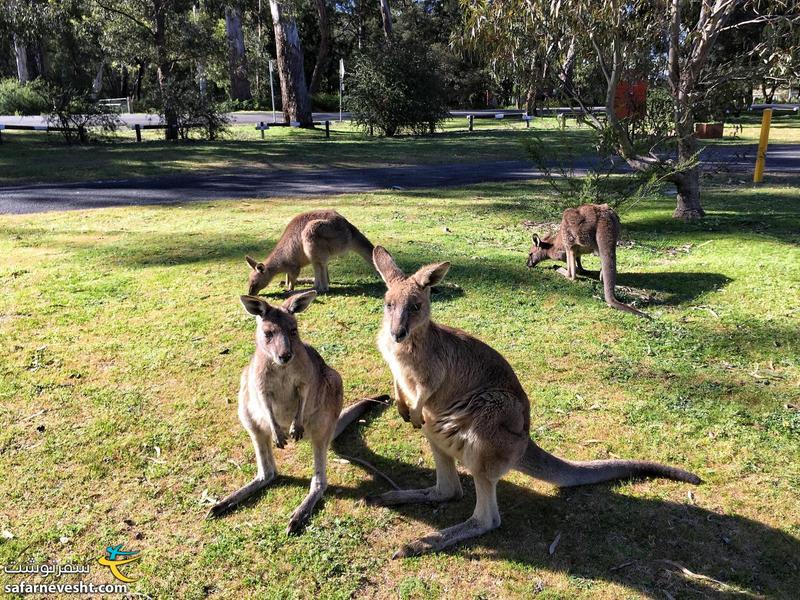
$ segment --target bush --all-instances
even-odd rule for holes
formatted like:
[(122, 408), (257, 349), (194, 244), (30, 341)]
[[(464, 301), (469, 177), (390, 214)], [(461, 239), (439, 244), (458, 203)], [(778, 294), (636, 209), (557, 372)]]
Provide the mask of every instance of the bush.
[(15, 79), (9, 78), (0, 80), (0, 114), (5, 115), (38, 115), (46, 112), (48, 107), (41, 95), (37, 92), (33, 84), (21, 84)]
[(339, 112), (339, 93), (318, 92), (311, 97), (312, 110), (322, 112)]
[(354, 122), (366, 129), (374, 126), (384, 136), (391, 136), (405, 130), (420, 134), (432, 131), (448, 116), (447, 93), (439, 72), (438, 65), (430, 49), (411, 42), (396, 42), (356, 57), (352, 76), (346, 82), (346, 103)]
[(198, 128), (205, 139), (214, 140), (226, 131), (231, 119), (226, 113), (226, 106), (216, 102), (207, 95), (202, 95), (193, 80), (181, 81), (173, 80), (167, 87), (167, 91), (162, 100), (161, 119), (162, 123), (168, 123), (167, 115), (172, 114), (177, 118), (178, 136), (183, 140), (188, 140), (191, 128)]
[(62, 128), (61, 132), (67, 144), (78, 143), (85, 143), (89, 141), (89, 130), (95, 127), (107, 132), (115, 131), (120, 122), (119, 115), (107, 106), (97, 104), (88, 90), (81, 90), (68, 86), (63, 86), (38, 80), (32, 85), (37, 94), (47, 105), (47, 118), (49, 126), (56, 126)]

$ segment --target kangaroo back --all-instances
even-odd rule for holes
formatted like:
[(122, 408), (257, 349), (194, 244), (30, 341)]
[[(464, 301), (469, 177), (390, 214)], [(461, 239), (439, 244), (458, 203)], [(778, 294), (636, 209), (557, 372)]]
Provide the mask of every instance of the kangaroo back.
[(649, 319), (649, 315), (640, 311), (617, 300), (615, 296), (616, 278), (616, 245), (620, 235), (620, 221), (615, 212), (609, 208), (602, 212), (597, 222), (596, 235), (596, 242), (601, 263), (601, 271), (605, 303), (613, 308)]
[(568, 461), (555, 456), (538, 447), (533, 441), (529, 441), (527, 449), (515, 469), (533, 477), (561, 487), (569, 487), (593, 484), (607, 481), (646, 477), (663, 478), (695, 484), (703, 482), (697, 475), (678, 468), (647, 461), (635, 460)]

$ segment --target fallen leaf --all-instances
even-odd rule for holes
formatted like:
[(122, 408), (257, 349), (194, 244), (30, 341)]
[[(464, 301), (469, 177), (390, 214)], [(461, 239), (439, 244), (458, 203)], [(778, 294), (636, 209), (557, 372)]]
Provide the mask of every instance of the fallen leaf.
[(561, 532), (559, 531), (556, 536), (553, 542), (550, 544), (549, 549), (549, 555), (553, 555), (560, 541), (561, 537)]

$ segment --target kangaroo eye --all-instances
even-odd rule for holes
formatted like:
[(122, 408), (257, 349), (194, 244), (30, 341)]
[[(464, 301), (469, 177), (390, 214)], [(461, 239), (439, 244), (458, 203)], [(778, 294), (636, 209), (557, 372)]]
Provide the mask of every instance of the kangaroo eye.
[(266, 332), (265, 331), (264, 338), (266, 342), (270, 342), (272, 339), (274, 334)]
[(394, 305), (390, 302), (386, 302), (385, 304), (385, 308), (390, 309), (392, 309)]
[(410, 310), (414, 312), (415, 312), (419, 311), (421, 306), (420, 303), (415, 303), (410, 306)]

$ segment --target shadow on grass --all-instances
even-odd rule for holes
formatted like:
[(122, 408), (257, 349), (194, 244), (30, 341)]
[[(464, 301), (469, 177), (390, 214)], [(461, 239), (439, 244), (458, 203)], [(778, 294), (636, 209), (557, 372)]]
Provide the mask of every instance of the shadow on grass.
[[(443, 552), (471, 556), (474, 546), (487, 549), (493, 558), (551, 571), (561, 571), (582, 579), (609, 581), (654, 597), (662, 597), (664, 590), (677, 597), (690, 593), (711, 597), (729, 597), (734, 591), (729, 585), (772, 597), (792, 597), (798, 583), (800, 541), (782, 532), (747, 518), (721, 514), (691, 505), (648, 498), (637, 498), (615, 492), (613, 483), (562, 490), (557, 496), (547, 496), (502, 480), (498, 487), (498, 501), (504, 521), (499, 530)], [(402, 487), (428, 487), (436, 480), (434, 471), (375, 454), (367, 447), (359, 433), (349, 430), (334, 443), (334, 450), (368, 461), (394, 479)], [(452, 525), (469, 517), (474, 509), (475, 497), (471, 477), (462, 476), (465, 498), (435, 511), (431, 505), (406, 505), (388, 509), (438, 529)], [(377, 483), (365, 482), (356, 488), (342, 490), (343, 494), (358, 498), (388, 489), (383, 480)], [(552, 556), (547, 549), (560, 531), (562, 539)], [(713, 492), (709, 489), (687, 487), (699, 494)], [(688, 576), (682, 573), (678, 564), (697, 576)], [(398, 546), (412, 540), (397, 540)], [(377, 418), (373, 412), (367, 422)], [(426, 443), (420, 434), (419, 444)]]
[[(652, 597), (682, 597), (688, 594), (724, 598), (741, 595), (792, 598), (799, 584), (800, 540), (756, 521), (733, 515), (725, 515), (692, 505), (650, 498), (638, 498), (616, 492), (613, 483), (563, 490), (551, 497), (504, 480), (498, 486), (498, 501), (504, 521), (499, 529), (441, 552), (462, 555), (473, 560), (500, 560), (536, 569), (563, 573), (589, 587), (593, 581), (607, 581)], [(333, 443), (334, 452), (367, 461), (395, 480), (402, 488), (429, 487), (435, 480), (435, 471), (373, 453), (353, 427)], [(439, 505), (402, 505), (387, 509), (439, 530), (467, 519), (474, 509), (475, 497), (471, 476), (461, 475), (466, 496), (461, 501)], [(357, 500), (387, 489), (385, 481), (366, 481), (353, 488), (336, 488), (337, 495)], [(271, 487), (308, 486), (308, 479), (279, 475)], [(244, 502), (237, 510), (251, 510), (259, 502), (257, 497)], [(697, 494), (714, 493), (710, 488), (684, 486)], [(377, 419), (379, 407), (366, 417), (367, 424)], [(560, 533), (560, 542), (551, 554), (548, 547)], [(398, 547), (412, 539), (397, 539)], [(475, 553), (477, 547), (489, 552)], [(426, 443), (420, 434), (419, 444)]]

